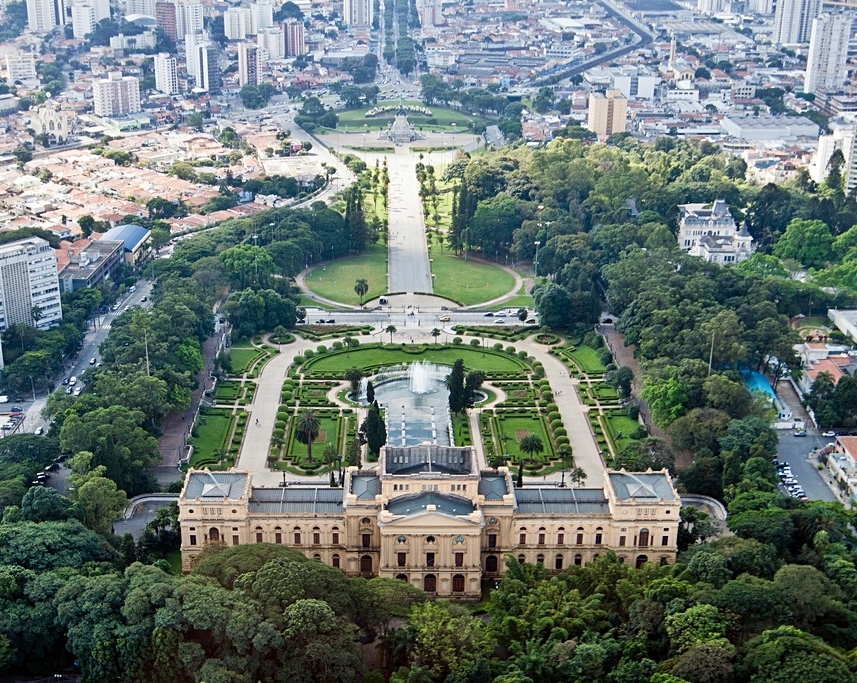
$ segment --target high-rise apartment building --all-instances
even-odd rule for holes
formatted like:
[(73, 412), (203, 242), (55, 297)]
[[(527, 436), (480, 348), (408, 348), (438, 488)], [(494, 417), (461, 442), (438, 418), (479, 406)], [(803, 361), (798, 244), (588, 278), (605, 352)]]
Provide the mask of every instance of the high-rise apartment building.
[(199, 60), (199, 46), (208, 41), (206, 32), (200, 33), (193, 33), (185, 35), (185, 46), (186, 68), (187, 74), (193, 78), (196, 84), (201, 80)]
[(273, 18), (273, 8), (269, 1), (261, 0), (257, 2), (250, 5), (251, 14), (251, 28), (250, 33), (256, 35), (260, 30), (270, 28), (274, 25)]
[(227, 39), (234, 40), (244, 40), (247, 36), (252, 34), (252, 13), (249, 8), (231, 7), (223, 14), (224, 26), (224, 33)]
[(36, 236), (0, 246), (0, 331), (5, 331), (11, 324), (22, 323), (42, 329), (46, 329), (60, 322), (62, 316), (56, 254), (47, 241)]
[(199, 77), (196, 82), (196, 87), (204, 90), (212, 94), (219, 94), (221, 85), (221, 73), (218, 62), (218, 51), (216, 46), (207, 42), (198, 46), (198, 51)]
[(821, 0), (778, 0), (774, 23), (773, 41), (775, 45), (804, 44), (809, 42), (811, 33), (812, 21), (819, 15), (821, 8)]
[(10, 53), (5, 56), (6, 66), (6, 81), (9, 86), (14, 85), (16, 81), (23, 82), (36, 79), (37, 75), (35, 63), (35, 55), (28, 53), (20, 53), (16, 54)]
[(204, 13), (202, 5), (195, 0), (187, 0), (184, 2), (179, 2), (176, 6), (176, 29), (177, 35), (182, 39), (185, 35), (202, 33), (204, 29)]
[(64, 0), (27, 0), (26, 5), (27, 9), (28, 23), (30, 30), (37, 33), (47, 33), (52, 31), (56, 27), (66, 24), (66, 9)]
[(177, 61), (175, 57), (167, 53), (160, 53), (154, 57), (154, 68), (156, 89), (161, 92), (168, 95), (177, 94), (179, 90), (177, 71)]
[(139, 81), (136, 77), (128, 76), (122, 76), (120, 72), (109, 72), (108, 78), (93, 82), (94, 108), (95, 114), (101, 116), (122, 116), (139, 112), (141, 108)]
[(350, 27), (371, 27), (373, 16), (373, 0), (344, 0), (344, 8), (343, 12), (346, 25)]
[(283, 24), (285, 43), (285, 57), (296, 57), (307, 53), (305, 37), (305, 28), (302, 22), (294, 20), (289, 20)]
[(153, 17), (155, 16), (155, 0), (126, 0), (126, 15), (138, 14)]
[(239, 85), (242, 87), (246, 85), (258, 85), (261, 73), (260, 50), (256, 44), (247, 42), (239, 44), (238, 55), (238, 65)]
[(73, 34), (73, 38), (81, 40), (84, 39), (86, 35), (92, 33), (95, 27), (96, 21), (94, 8), (86, 2), (78, 2), (72, 6), (71, 10)]
[(852, 32), (852, 16), (845, 14), (824, 14), (813, 19), (804, 85), (804, 93), (815, 93), (820, 89), (835, 91), (842, 89), (846, 76), (846, 64), (849, 40)]
[(627, 117), (627, 101), (620, 90), (606, 90), (606, 93), (595, 92), (589, 94), (587, 128), (600, 137), (608, 136), (614, 133), (626, 131)]
[(270, 61), (282, 60), (286, 54), (285, 49), (285, 41), (284, 32), (282, 27), (275, 26), (275, 27), (260, 30), (257, 36), (257, 43), (263, 59)]
[(175, 4), (171, 2), (155, 2), (155, 16), (157, 27), (163, 30), (164, 34), (171, 39), (174, 43), (178, 41), (177, 20), (177, 8)]

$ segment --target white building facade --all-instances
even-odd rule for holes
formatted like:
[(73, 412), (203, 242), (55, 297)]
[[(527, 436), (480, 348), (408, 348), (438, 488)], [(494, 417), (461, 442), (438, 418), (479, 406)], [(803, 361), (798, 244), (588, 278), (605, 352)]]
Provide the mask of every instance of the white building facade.
[(712, 203), (679, 205), (680, 218), (678, 242), (680, 247), (691, 255), (698, 256), (707, 261), (722, 264), (734, 264), (747, 259), (753, 253), (752, 238), (743, 226), (739, 231), (724, 199)]
[(128, 76), (122, 76), (120, 72), (111, 72), (106, 79), (93, 82), (94, 110), (96, 115), (112, 117), (129, 115), (141, 111), (141, 105), (139, 81), (136, 77)]
[(154, 66), (156, 89), (162, 93), (170, 95), (179, 93), (179, 88), (177, 70), (177, 62), (176, 58), (167, 53), (160, 53), (154, 57)]
[(773, 42), (777, 45), (790, 45), (805, 44), (809, 42), (811, 34), (812, 22), (819, 14), (821, 9), (821, 0), (778, 0), (774, 23)]
[(804, 93), (816, 93), (820, 89), (835, 91), (842, 90), (846, 76), (846, 65), (853, 18), (848, 14), (824, 14), (813, 19), (804, 85)]
[[(0, 246), (0, 331), (5, 331), (12, 324), (21, 323), (33, 326), (39, 329), (46, 329), (60, 322), (62, 315), (56, 255), (48, 242), (40, 238), (33, 237)], [(38, 321), (33, 317), (37, 312)]]

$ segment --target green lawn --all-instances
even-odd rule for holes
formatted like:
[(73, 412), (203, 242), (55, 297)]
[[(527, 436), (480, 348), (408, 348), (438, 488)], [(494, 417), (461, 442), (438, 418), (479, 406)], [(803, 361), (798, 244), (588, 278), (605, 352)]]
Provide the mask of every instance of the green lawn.
[[(318, 467), (324, 462), (323, 453), (326, 443), (338, 448), (337, 434), (339, 423), (339, 416), (319, 414), (320, 431), (319, 435), (313, 443), (312, 453), (314, 466)], [(286, 456), (293, 463), (304, 467), (307, 463), (307, 447), (293, 435), (289, 441), (291, 446)], [(292, 431), (297, 420), (291, 420)]]
[[(375, 106), (337, 111), (338, 119), (337, 130), (352, 133), (369, 131), (372, 137), (366, 144), (384, 144), (374, 138), (379, 129), (384, 128), (395, 119), (395, 112), (391, 111), (375, 117), (366, 118), (364, 114)], [(484, 122), (480, 117), (468, 115), (448, 108), (431, 106), (432, 118), (436, 119), (436, 123), (428, 123), (429, 118), (417, 112), (408, 112), (408, 119), (415, 128), (434, 131), (468, 131), (468, 125), (471, 121)], [(399, 104), (398, 100), (379, 102), (377, 106), (395, 106)], [(417, 101), (405, 101), (404, 104), (424, 107), (424, 103)]]
[(492, 310), (515, 309), (523, 308), (534, 309), (534, 301), (532, 296), (524, 294), (519, 294), (505, 302), (497, 304), (491, 307)]
[(465, 261), (463, 256), (457, 256), (445, 247), (442, 251), (436, 239), (432, 237), (431, 266), (433, 276), (433, 290), (436, 295), (460, 302), (465, 305), (473, 305), (494, 299), (508, 293), (515, 285), (514, 278), (505, 271), (492, 265), (471, 260)]
[(208, 461), (210, 465), (215, 459), (215, 452), (228, 447), (227, 439), (229, 438), (234, 417), (228, 410), (216, 409), (202, 409), (196, 427), (198, 436), (191, 438), (190, 441), (194, 447), (191, 463), (191, 467), (197, 467)]
[(300, 296), (299, 306), (306, 308), (312, 307), (327, 310), (331, 310), (331, 307), (328, 305), (311, 298), (305, 294)]
[(524, 456), (519, 449), (519, 442), (527, 433), (536, 435), (540, 437), (545, 448), (541, 455), (534, 458), (536, 463), (545, 464), (554, 456), (553, 447), (547, 434), (542, 418), (535, 414), (530, 413), (526, 414), (503, 415), (497, 418), (497, 424), (499, 428), (498, 438), (504, 434), (509, 437), (505, 445), (501, 447), (508, 453), (515, 464), (519, 463), (521, 457), (526, 458), (525, 464), (529, 462), (528, 456)]
[(165, 558), (170, 565), (171, 570), (174, 575), (179, 576), (182, 574), (181, 552), (180, 549), (169, 550), (165, 555)]
[(306, 284), (314, 293), (325, 298), (345, 304), (357, 305), (361, 301), (353, 289), (355, 282), (361, 278), (367, 280), (370, 289), (363, 301), (387, 293), (386, 247), (380, 243), (370, 247), (365, 253), (359, 256), (337, 259), (322, 266), (317, 266), (306, 276)]
[(640, 425), (638, 421), (632, 419), (626, 415), (614, 413), (609, 413), (605, 415), (605, 420), (611, 433), (614, 443), (619, 450), (627, 443), (632, 441), (631, 435), (635, 433)]
[(579, 346), (573, 351), (567, 353), (580, 367), (583, 372), (589, 374), (593, 374), (602, 373), (606, 370), (605, 366), (601, 361), (601, 352), (586, 346)]
[(431, 345), (420, 353), (411, 353), (404, 350), (398, 345), (390, 346), (364, 345), (350, 351), (350, 355), (345, 352), (329, 353), (311, 360), (304, 366), (305, 371), (342, 373), (350, 367), (377, 368), (381, 366), (415, 362), (424, 360), (452, 366), (457, 358), (463, 359), (466, 367), (471, 370), (482, 370), (488, 372), (517, 373), (528, 366), (516, 356), (503, 353), (487, 352), (483, 356), (481, 351), (465, 345), (449, 345)]
[(255, 359), (261, 355), (260, 350), (253, 348), (237, 348), (233, 346), (230, 352), (230, 356), (233, 367), (233, 374), (240, 375), (246, 372)]

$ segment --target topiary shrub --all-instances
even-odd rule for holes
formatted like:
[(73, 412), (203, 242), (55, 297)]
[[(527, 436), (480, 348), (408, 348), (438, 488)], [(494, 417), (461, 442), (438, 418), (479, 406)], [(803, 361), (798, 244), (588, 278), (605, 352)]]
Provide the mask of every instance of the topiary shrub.
[(548, 391), (542, 391), (540, 395), (541, 395), (541, 399), (545, 401), (549, 401), (551, 400), (553, 395), (552, 392)]
[(507, 353), (511, 355), (515, 354), (518, 350), (513, 346), (506, 346), (505, 351)]
[(558, 407), (557, 404), (553, 403), (548, 403), (545, 407), (546, 411), (550, 414), (550, 413), (558, 411)]
[(517, 352), (518, 357), (522, 359), (526, 359), (528, 354), (527, 353), (525, 350), (522, 350)]
[(499, 342), (495, 342), (497, 343), (494, 343), (492, 348), (496, 351), (502, 351), (503, 349), (503, 344)]
[(557, 438), (563, 436), (567, 436), (567, 431), (563, 426), (562, 428), (561, 426), (554, 429), (554, 434)]
[(286, 426), (286, 422), (283, 420), (279, 420), (275, 421), (275, 428), (279, 429), (284, 430)]
[(319, 345), (316, 350), (316, 352), (320, 355), (326, 353), (328, 350), (326, 346), (324, 345)]
[(481, 342), (479, 338), (475, 338), (470, 340), (469, 345), (472, 347), (477, 347), (481, 346)]
[(561, 428), (562, 428), (562, 424), (563, 424), (561, 419), (550, 420), (550, 426), (552, 430), (555, 434), (557, 430)]
[(463, 339), (461, 337), (457, 336), (453, 338), (452, 342), (453, 344), (457, 344), (459, 345), (463, 343)]
[(343, 346), (342, 342), (338, 341), (334, 341), (330, 347), (334, 350), (339, 350), (343, 348)]
[(557, 420), (561, 419), (561, 414), (557, 411), (553, 411), (548, 413), (548, 420), (550, 421)]
[(569, 440), (567, 436), (558, 436), (556, 439), (556, 443), (558, 447), (564, 446), (568, 446), (569, 444)]
[(272, 439), (277, 440), (282, 440), (285, 434), (284, 429), (274, 429), (272, 432)]
[(304, 359), (308, 360), (312, 358), (315, 354), (313, 351), (309, 349), (305, 351), (303, 355)]

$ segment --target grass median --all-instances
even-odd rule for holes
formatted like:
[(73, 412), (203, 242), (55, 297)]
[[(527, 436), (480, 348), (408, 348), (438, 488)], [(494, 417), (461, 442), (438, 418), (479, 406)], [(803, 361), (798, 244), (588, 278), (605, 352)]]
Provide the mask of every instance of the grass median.
[(369, 287), (368, 293), (364, 297), (364, 302), (387, 292), (387, 276), (386, 247), (380, 243), (369, 247), (366, 252), (358, 256), (342, 258), (315, 267), (305, 278), (306, 285), (314, 294), (333, 301), (349, 305), (358, 305), (361, 299), (353, 290), (356, 281), (361, 278), (367, 280)]

